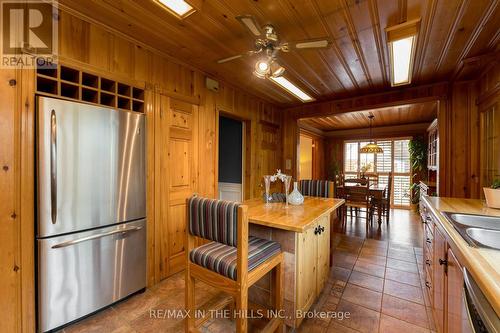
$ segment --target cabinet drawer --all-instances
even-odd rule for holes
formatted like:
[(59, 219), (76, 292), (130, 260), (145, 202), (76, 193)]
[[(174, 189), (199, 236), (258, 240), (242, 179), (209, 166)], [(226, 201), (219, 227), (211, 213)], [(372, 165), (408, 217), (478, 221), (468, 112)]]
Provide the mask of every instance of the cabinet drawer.
[(424, 235), (424, 246), (426, 246), (429, 250), (431, 253), (433, 250), (433, 245), (434, 241), (432, 235), (426, 235), (428, 234)]
[(433, 282), (431, 276), (432, 278), (432, 272), (430, 272), (427, 270), (426, 269), (425, 280), (425, 292), (426, 292), (428, 297), (427, 297), (432, 307), (433, 303)]
[(432, 252), (426, 251), (425, 252), (423, 260), (424, 259), (423, 265), (424, 263), (424, 269), (427, 270), (432, 270), (433, 259)]
[(433, 222), (429, 222), (425, 224), (424, 233), (427, 237), (434, 238), (434, 226)]

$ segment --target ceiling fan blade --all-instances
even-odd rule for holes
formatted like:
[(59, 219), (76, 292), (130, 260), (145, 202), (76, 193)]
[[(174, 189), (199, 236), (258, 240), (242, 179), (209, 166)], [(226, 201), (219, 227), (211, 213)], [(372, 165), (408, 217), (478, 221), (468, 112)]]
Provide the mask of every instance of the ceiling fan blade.
[(230, 62), (230, 61), (238, 59), (244, 56), (244, 54), (239, 54), (241, 55), (237, 55), (225, 58), (218, 60), (217, 61), (218, 64), (227, 63), (225, 62)]
[(250, 56), (254, 54), (260, 53), (262, 51), (261, 47), (260, 49), (247, 51), (247, 52), (229, 57), (218, 60), (217, 63), (220, 64), (228, 62), (245, 57)]
[(313, 49), (322, 48), (329, 48), (332, 43), (331, 39), (326, 39), (322, 38), (324, 39), (314, 39), (295, 42), (291, 42), (285, 43), (282, 46), (283, 51), (287, 52), (291, 50)]
[(261, 27), (259, 25), (254, 17), (250, 15), (239, 15), (241, 16), (236, 16), (236, 19), (243, 25), (255, 36), (262, 36), (263, 34)]

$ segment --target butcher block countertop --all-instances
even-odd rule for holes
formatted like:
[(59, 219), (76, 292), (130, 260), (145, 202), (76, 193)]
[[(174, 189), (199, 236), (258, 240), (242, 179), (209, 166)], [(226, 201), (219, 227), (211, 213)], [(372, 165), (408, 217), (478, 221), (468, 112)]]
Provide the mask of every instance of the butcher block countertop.
[(259, 198), (251, 199), (243, 202), (243, 204), (248, 205), (248, 217), (250, 223), (257, 224), (280, 229), (297, 232), (303, 232), (309, 228), (317, 218), (325, 214), (329, 214), (344, 203), (343, 199), (311, 197), (304, 197), (304, 204), (298, 206), (288, 205), (288, 208), (285, 208), (285, 203), (270, 203), (267, 205)]
[(457, 256), (461, 264), (467, 268), (499, 316), (500, 316), (500, 250), (470, 247), (441, 212), (451, 212), (481, 215), (496, 216), (500, 217), (500, 210), (496, 209), (488, 208), (483, 201), (475, 199), (469, 199), (430, 197), (424, 197), (431, 209), (433, 214), (438, 218), (442, 227), (447, 233), (446, 238), (452, 249)]

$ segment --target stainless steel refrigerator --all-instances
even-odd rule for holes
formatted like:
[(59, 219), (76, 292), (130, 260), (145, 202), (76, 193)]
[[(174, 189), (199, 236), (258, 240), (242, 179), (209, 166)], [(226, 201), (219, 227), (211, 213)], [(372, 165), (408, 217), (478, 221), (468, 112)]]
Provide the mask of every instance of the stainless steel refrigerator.
[(141, 114), (44, 97), (37, 97), (37, 297), (38, 330), (43, 332), (54, 329), (94, 312), (144, 288), (146, 284), (146, 233), (145, 116)]

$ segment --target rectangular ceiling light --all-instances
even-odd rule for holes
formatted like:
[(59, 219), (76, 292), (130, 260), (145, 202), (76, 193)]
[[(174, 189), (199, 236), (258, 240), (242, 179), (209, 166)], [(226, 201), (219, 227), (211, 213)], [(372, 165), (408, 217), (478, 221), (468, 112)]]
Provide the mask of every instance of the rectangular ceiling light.
[(195, 9), (185, 1), (183, 0), (158, 0), (159, 4), (160, 3), (170, 12), (181, 19), (186, 17), (195, 12)]
[(410, 84), (412, 79), (412, 72), (415, 54), (416, 43), (420, 19), (415, 19), (392, 27), (386, 28), (387, 40), (389, 49), (391, 86), (397, 86)]
[(309, 102), (314, 100), (314, 98), (313, 98), (299, 88), (287, 79), (282, 76), (278, 77), (269, 77), (271, 81), (272, 81), (280, 86), (290, 93), (298, 98), (304, 102)]
[(408, 84), (411, 82), (412, 63), (415, 36), (411, 36), (406, 38), (395, 41), (391, 43), (391, 56), (392, 70), (393, 74), (391, 78), (393, 86), (397, 85)]

